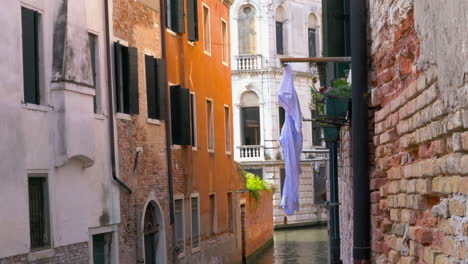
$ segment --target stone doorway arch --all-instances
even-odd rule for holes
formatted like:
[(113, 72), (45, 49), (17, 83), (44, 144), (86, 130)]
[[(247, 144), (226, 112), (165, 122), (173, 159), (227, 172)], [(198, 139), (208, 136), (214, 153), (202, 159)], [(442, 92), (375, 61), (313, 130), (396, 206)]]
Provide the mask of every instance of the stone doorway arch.
[(165, 264), (167, 260), (166, 255), (166, 249), (165, 245), (166, 243), (165, 234), (164, 221), (161, 209), (159, 205), (154, 201), (150, 201), (147, 205), (145, 211), (143, 219), (143, 235), (145, 263), (148, 264)]

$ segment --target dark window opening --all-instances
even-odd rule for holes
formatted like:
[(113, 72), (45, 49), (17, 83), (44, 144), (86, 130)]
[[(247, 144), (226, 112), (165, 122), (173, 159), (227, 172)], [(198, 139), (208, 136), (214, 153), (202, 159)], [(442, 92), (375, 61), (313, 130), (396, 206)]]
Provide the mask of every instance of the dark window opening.
[(279, 109), (279, 130), (281, 135), (282, 128), (284, 124), (285, 120), (285, 112), (284, 108), (280, 106)]
[(242, 126), (243, 132), (243, 145), (260, 145), (260, 124), (259, 107), (245, 107), (241, 109)]
[(112, 243), (112, 233), (101, 233), (103, 234), (99, 234), (93, 235), (93, 256), (94, 264), (106, 264), (111, 263)]
[(285, 170), (285, 168), (280, 168), (280, 179), (281, 197), (283, 194), (284, 184), (286, 175)]
[(314, 170), (314, 203), (317, 204), (323, 204), (326, 200), (326, 177), (325, 172), (326, 174), (326, 168), (323, 166), (319, 166), (317, 171), (315, 167)]
[(31, 245), (31, 249), (39, 249), (46, 248), (50, 247), (50, 229), (48, 197), (47, 179), (44, 177), (31, 177), (28, 179), (29, 203), (30, 231)]
[(146, 81), (147, 103), (148, 118), (163, 120), (163, 116), (165, 105), (165, 91), (166, 87), (165, 76), (165, 61), (162, 59), (156, 59), (151, 56), (145, 55), (145, 63)]
[(98, 68), (98, 40), (96, 35), (89, 33), (88, 34), (89, 40), (90, 54), (92, 70), (94, 89), (95, 87), (95, 95), (93, 98), (93, 105), (94, 113), (98, 113), (98, 102), (99, 98), (97, 98), (99, 85), (98, 84), (98, 74), (97, 76)]
[(184, 0), (167, 0), (166, 5), (166, 24), (168, 28), (177, 33), (184, 33)]
[(261, 168), (249, 168), (245, 169), (242, 169), (245, 171), (253, 174), (257, 176), (263, 180), (263, 169)]
[(284, 50), (283, 33), (283, 27), (284, 23), (282, 22), (276, 22), (276, 40), (277, 54), (284, 55)]
[[(322, 129), (317, 121), (312, 121), (312, 140), (313, 146), (321, 146), (322, 144)], [(317, 118), (316, 111), (314, 110), (312, 110), (311, 115), (312, 119), (313, 119)]]
[(191, 141), (190, 114), (190, 97), (190, 91), (178, 85), (176, 86), (171, 86), (170, 94), (171, 102), (171, 111), (172, 139), (172, 143), (178, 145), (191, 145)]
[(210, 212), (209, 225), (210, 230), (209, 234), (213, 236), (216, 232), (216, 197), (214, 194), (210, 194), (212, 195), (209, 195), (210, 208)]
[(308, 31), (308, 43), (309, 53), (309, 57), (316, 57), (316, 30), (312, 28), (309, 28)]
[(117, 106), (117, 112), (128, 114), (139, 114), (138, 84), (138, 72), (137, 49), (133, 47), (127, 47), (123, 46), (118, 43), (114, 43), (115, 75), (116, 98)]
[(199, 40), (198, 18), (198, 0), (187, 0), (187, 16), (188, 36), (188, 40), (193, 42)]

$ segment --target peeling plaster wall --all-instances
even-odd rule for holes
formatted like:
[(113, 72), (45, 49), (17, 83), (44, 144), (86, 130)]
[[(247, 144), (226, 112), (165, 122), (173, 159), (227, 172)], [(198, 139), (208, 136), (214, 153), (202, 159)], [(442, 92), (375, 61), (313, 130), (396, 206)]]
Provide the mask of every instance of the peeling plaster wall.
[[(0, 262), (4, 263), (24, 261), (30, 249), (28, 189), (28, 173), (47, 173), (48, 183), (52, 245), (55, 250), (49, 263), (63, 263), (64, 259), (70, 259), (74, 263), (88, 263), (88, 253), (89, 229), (102, 226), (115, 224), (120, 221), (119, 210), (119, 189), (112, 181), (111, 174), (108, 135), (108, 121), (106, 115), (94, 115), (92, 108), (92, 96), (94, 91), (87, 93), (85, 100), (80, 99), (85, 95), (81, 93), (73, 99), (73, 104), (78, 104), (89, 114), (84, 121), (72, 111), (67, 112), (68, 121), (81, 122), (83, 128), (91, 132), (85, 141), (75, 141), (72, 146), (93, 144), (96, 148), (90, 154), (95, 157), (93, 166), (83, 169), (83, 163), (75, 159), (69, 160), (61, 167), (56, 167), (57, 151), (57, 132), (58, 106), (52, 95), (53, 38), (56, 13), (59, 9), (58, 1), (46, 0), (7, 0), (2, 2), (0, 16), (3, 32), (7, 38), (0, 43), (0, 47), (4, 52), (0, 67), (0, 111), (2, 118), (0, 124), (0, 161), (1, 181), (0, 192), (3, 196), (0, 200)], [(23, 104), (21, 13), (21, 5), (40, 11), (41, 16), (40, 29), (42, 37), (40, 41), (41, 62), (41, 105)], [(88, 27), (96, 30), (99, 34), (99, 58), (101, 69), (99, 79), (103, 88), (106, 80), (105, 72), (104, 31), (104, 19), (95, 19), (87, 23), (83, 1), (78, 7), (71, 5), (71, 17), (78, 17), (85, 20), (75, 25), (77, 31), (76, 38), (86, 40)], [(68, 61), (68, 66), (75, 65), (67, 70), (70, 75), (81, 76), (80, 83), (90, 79), (82, 74), (90, 70), (88, 46), (82, 41), (74, 42), (73, 38), (68, 40), (79, 52)], [(103, 1), (96, 1), (93, 6), (94, 11), (102, 18), (103, 10)], [(102, 89), (100, 98), (103, 109), (107, 109), (106, 91)], [(2, 258), (23, 254), (16, 258)]]

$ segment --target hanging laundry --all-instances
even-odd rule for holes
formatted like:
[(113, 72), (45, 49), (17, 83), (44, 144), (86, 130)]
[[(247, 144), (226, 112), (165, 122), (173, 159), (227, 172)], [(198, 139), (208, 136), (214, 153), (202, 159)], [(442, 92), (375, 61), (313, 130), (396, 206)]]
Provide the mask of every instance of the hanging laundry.
[(290, 65), (285, 66), (283, 78), (279, 93), (279, 103), (285, 110), (285, 121), (281, 133), (280, 139), (279, 139), (282, 146), (285, 163), (285, 169), (286, 175), (283, 188), (283, 194), (281, 202), (281, 206), (288, 215), (294, 214), (294, 212), (299, 210), (299, 200), (298, 196), (299, 192), (299, 182), (301, 171), (301, 167), (300, 162), (303, 142), (302, 129), (302, 117), (299, 100), (295, 89), (294, 84), (292, 69)]

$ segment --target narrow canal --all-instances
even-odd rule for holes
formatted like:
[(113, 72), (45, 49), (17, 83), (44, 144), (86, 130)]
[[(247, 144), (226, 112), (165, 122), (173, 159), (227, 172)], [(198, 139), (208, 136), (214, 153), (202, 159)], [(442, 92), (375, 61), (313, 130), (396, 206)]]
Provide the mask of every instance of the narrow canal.
[(328, 260), (328, 236), (326, 227), (321, 227), (314, 227), (295, 229), (276, 230), (274, 236), (274, 245), (262, 252), (262, 254), (247, 263), (266, 264), (326, 264)]

